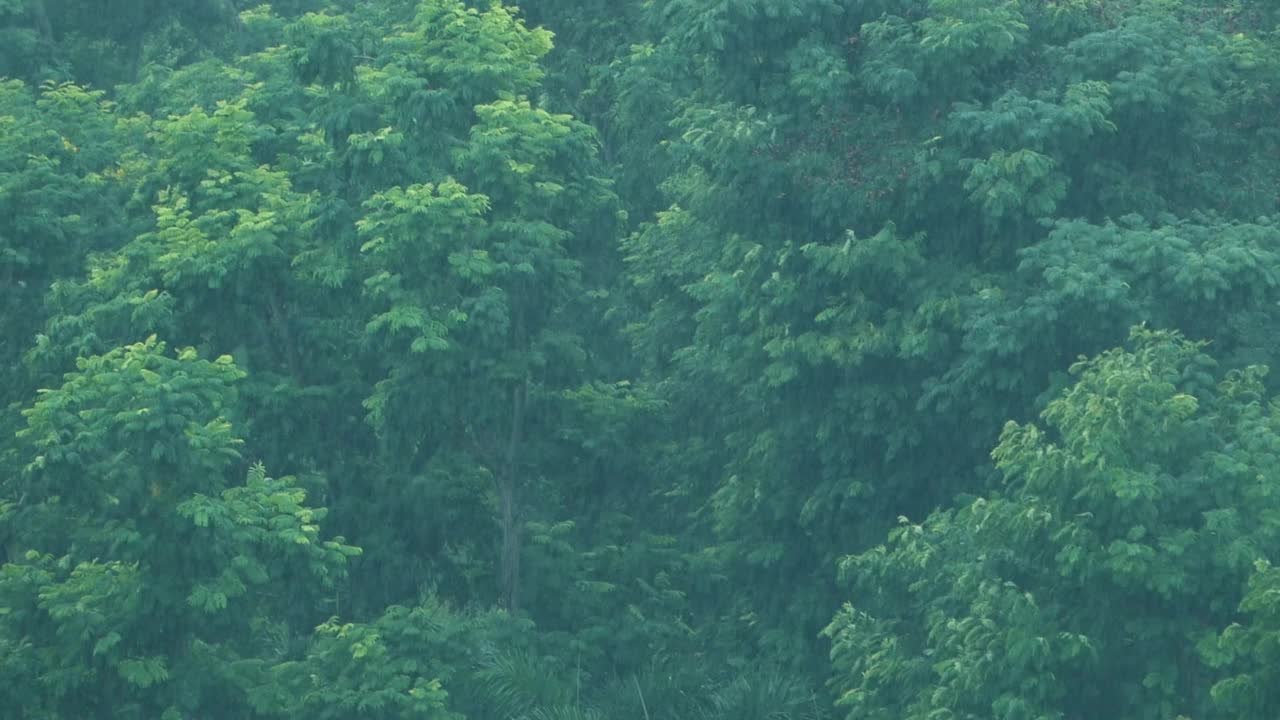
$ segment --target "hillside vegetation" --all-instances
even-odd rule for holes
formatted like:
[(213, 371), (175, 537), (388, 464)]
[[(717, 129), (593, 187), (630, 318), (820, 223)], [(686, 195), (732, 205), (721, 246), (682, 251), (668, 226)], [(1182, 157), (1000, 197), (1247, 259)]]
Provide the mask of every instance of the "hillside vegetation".
[(1280, 405), (1268, 366), (1280, 365), (1280, 6), (1266, 0), (528, 0), (518, 7), (491, 0), (0, 0), (0, 719), (19, 720), (1270, 720), (1280, 717), (1280, 497)]

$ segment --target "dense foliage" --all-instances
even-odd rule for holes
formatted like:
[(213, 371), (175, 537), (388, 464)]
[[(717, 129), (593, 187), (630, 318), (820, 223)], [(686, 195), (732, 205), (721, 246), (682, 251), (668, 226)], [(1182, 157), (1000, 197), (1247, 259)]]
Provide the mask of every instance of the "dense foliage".
[(17, 720), (618, 719), (1077, 720), (1107, 718), (1272, 720), (1280, 711), (1280, 406), (1268, 368), (1280, 360), (1280, 10), (1264, 0), (529, 0), (518, 8), (495, 0), (0, 0), (0, 455), (0, 715)]

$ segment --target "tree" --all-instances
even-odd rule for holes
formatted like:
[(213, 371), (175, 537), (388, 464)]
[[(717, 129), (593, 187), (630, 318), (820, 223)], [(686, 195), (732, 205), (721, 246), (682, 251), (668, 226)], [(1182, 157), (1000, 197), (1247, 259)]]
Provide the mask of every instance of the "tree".
[(756, 588), (731, 614), (764, 630), (760, 635), (819, 666), (820, 649), (799, 639), (815, 635), (836, 596), (830, 583), (836, 548), (864, 548), (902, 514), (917, 516), (985, 486), (991, 473), (982, 457), (1005, 420), (1031, 418), (1064, 382), (1058, 370), (1079, 355), (1091, 355), (1123, 341), (1128, 327), (1143, 322), (1213, 340), (1227, 363), (1271, 360), (1267, 319), (1276, 300), (1269, 271), (1275, 198), (1262, 191), (1275, 168), (1256, 154), (1276, 138), (1243, 131), (1276, 97), (1260, 71), (1274, 60), (1255, 28), (1237, 38), (1238, 20), (1200, 3), (933, 2), (664, 4), (662, 9), (688, 22), (665, 26), (663, 61), (694, 78), (673, 109), (664, 149), (673, 170), (661, 185), (669, 206), (626, 240), (633, 340), (649, 381), (671, 405), (684, 494), (703, 500), (697, 518), (714, 521), (718, 547), (742, 585)]
[[(633, 4), (531, 0), (523, 11), (491, 0), (178, 0), (0, 0), (1, 75), (0, 138), (0, 564), (0, 698), (46, 716), (116, 712), (86, 703), (120, 695), (124, 716), (315, 717), (825, 717), (840, 690), (880, 715), (1270, 714), (1271, 640), (1268, 501), (1239, 468), (1264, 468), (1269, 424), (1240, 419), (1277, 381), (1247, 367), (1274, 364), (1280, 347), (1277, 205), (1278, 13), (1260, 0), (658, 0)], [(847, 552), (857, 608), (831, 625), (840, 677), (822, 694), (831, 663), (821, 631), (847, 595), (835, 570)], [(321, 505), (327, 529), (365, 548), (351, 565), (316, 550)], [(1224, 369), (1183, 377), (1205, 342)], [(1015, 422), (994, 467), (987, 457), (1005, 422)], [(1112, 351), (1140, 323), (1149, 328), (1128, 352)], [(170, 408), (172, 427), (129, 412)], [(1173, 428), (1133, 435), (1135, 415)], [(1057, 496), (1043, 479), (1087, 493)]]
[(157, 2), (153, 0), (109, 0), (107, 5), (79, 0), (16, 0), (0, 5), (0, 28), (20, 43), (17, 48), (28, 52), (7, 52), (0, 56), (0, 74), (42, 80), (75, 80), (103, 87), (136, 80), (145, 60), (185, 60), (225, 49), (224, 41), (239, 25), (239, 3), (234, 0), (180, 0), (176, 2)]
[(934, 514), (918, 525), (903, 519), (886, 544), (845, 560), (841, 567), (856, 596), (827, 628), (837, 675), (831, 681), (850, 717), (1201, 717), (1210, 714), (1217, 632), (1234, 620), (1255, 560), (1268, 558), (1277, 538), (1274, 455), (1280, 447), (1272, 403), (1266, 402), (1261, 367), (1220, 373), (1201, 345), (1172, 333), (1137, 329), (1130, 350), (1112, 350), (1072, 367), (1076, 380), (1042, 412), (1043, 425), (1009, 423), (992, 455), (1004, 480), (1003, 488)]
[(14, 80), (0, 81), (0, 193), (0, 367), (11, 380), (0, 393), (0, 404), (6, 407), (0, 427), (12, 432), (9, 420), (19, 420), (6, 406), (21, 399), (26, 387), (20, 380), (30, 371), (21, 360), (49, 315), (41, 300), (55, 282), (78, 275), (88, 254), (121, 246), (134, 226), (122, 211), (137, 155), (131, 144), (138, 139), (137, 125), (117, 116), (102, 92), (70, 84), (47, 84), (37, 92)]
[(25, 718), (100, 717), (181, 717), (243, 702), (242, 685), (257, 661), (288, 649), (270, 644), (289, 641), (320, 608), (317, 591), (334, 590), (356, 548), (319, 536), (324, 510), (311, 508), (292, 478), (269, 479), (261, 465), (253, 465), (243, 485), (227, 482), (239, 461), (239, 442), (227, 417), (237, 411), (234, 386), (244, 375), (227, 355), (207, 362), (189, 348), (172, 355), (155, 338), (81, 361), (62, 386), (44, 393), (26, 412), (27, 425), (20, 435), (30, 461), (24, 473), (3, 485), (9, 501), (4, 521), (21, 541), (0, 574), (0, 644), (3, 648), (4, 705)]
[[(607, 182), (594, 174), (594, 138), (587, 128), (567, 116), (548, 113), (521, 96), (541, 77), (536, 62), (550, 48), (544, 33), (525, 29), (499, 6), (481, 14), (455, 3), (425, 3), (413, 22), (412, 36), (437, 50), (417, 72), (446, 82), (458, 109), (444, 126), (464, 128), (436, 182), (392, 187), (370, 197), (358, 225), (368, 269), (363, 289), (374, 310), (366, 327), (384, 372), (366, 406), (392, 470), (417, 474), (440, 464), (473, 463), (492, 479), (501, 527), (498, 579), (504, 604), (513, 611), (520, 607), (521, 533), (528, 512), (521, 494), (552, 469), (538, 447), (551, 440), (534, 419), (557, 392), (581, 383), (584, 349), (573, 320), (589, 313), (591, 278), (583, 277), (597, 237), (608, 237), (615, 203)], [(368, 76), (371, 82), (386, 83), (416, 64), (396, 45), (385, 68)], [(489, 60), (471, 56), (479, 45), (497, 49)], [(425, 391), (434, 401), (427, 407), (417, 397)]]

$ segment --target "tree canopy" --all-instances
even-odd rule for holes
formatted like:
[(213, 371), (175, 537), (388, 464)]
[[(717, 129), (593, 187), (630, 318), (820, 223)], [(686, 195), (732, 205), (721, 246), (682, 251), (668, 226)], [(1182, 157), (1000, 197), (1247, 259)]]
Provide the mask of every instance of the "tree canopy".
[(1273, 368), (1280, 360), (1280, 9), (1260, 0), (654, 0), (647, 2), (452, 0), (0, 0), (0, 456), (0, 714), (17, 720), (608, 719), (1082, 720), (1095, 717), (1272, 720), (1280, 710), (1280, 403)]

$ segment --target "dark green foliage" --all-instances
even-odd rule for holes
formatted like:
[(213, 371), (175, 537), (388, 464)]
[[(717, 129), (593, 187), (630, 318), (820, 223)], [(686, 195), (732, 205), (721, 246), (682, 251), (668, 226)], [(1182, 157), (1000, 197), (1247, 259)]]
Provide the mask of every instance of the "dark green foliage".
[(359, 554), (359, 549), (320, 538), (318, 524), (325, 511), (310, 509), (292, 478), (272, 479), (256, 464), (242, 486), (227, 483), (241, 446), (225, 416), (235, 404), (233, 384), (244, 376), (227, 355), (208, 363), (189, 348), (172, 357), (155, 339), (83, 360), (62, 386), (44, 394), (26, 414), (27, 427), (17, 435), (29, 462), (9, 491), (21, 493), (4, 518), (12, 555), (0, 573), (1, 645), (5, 650), (3, 675), (17, 680), (1, 691), (4, 707), (20, 709), (18, 717), (179, 717), (238, 701), (243, 661), (258, 657), (257, 624), (276, 618), (300, 621), (291, 631), (304, 629), (321, 592), (343, 577), (347, 558)]
[(0, 0), (0, 586), (0, 708), (18, 718), (499, 718), (503, 720), (819, 718), (1268, 718), (1276, 714), (1276, 552), (1274, 374), (1280, 331), (1279, 11), (1261, 0), (659, 0), (644, 2), (406, 0)]
[[(826, 630), (834, 640), (835, 681), (851, 717), (1077, 717), (1086, 712), (1119, 717), (1202, 717), (1212, 714), (1209, 691), (1220, 656), (1215, 635), (1234, 617), (1256, 558), (1277, 542), (1274, 460), (1280, 437), (1257, 367), (1219, 375), (1201, 348), (1172, 334), (1138, 331), (1131, 352), (1111, 351), (1072, 368), (1079, 380), (1050, 403), (1042, 415), (1045, 426), (1008, 424), (993, 455), (1005, 482), (1003, 489), (934, 515), (918, 526), (905, 520), (885, 544), (844, 562), (843, 572), (854, 584), (856, 597)], [(1246, 684), (1247, 678), (1226, 682), (1220, 695)], [(1226, 643), (1243, 636), (1229, 629)], [(1255, 607), (1256, 588), (1244, 606)]]

